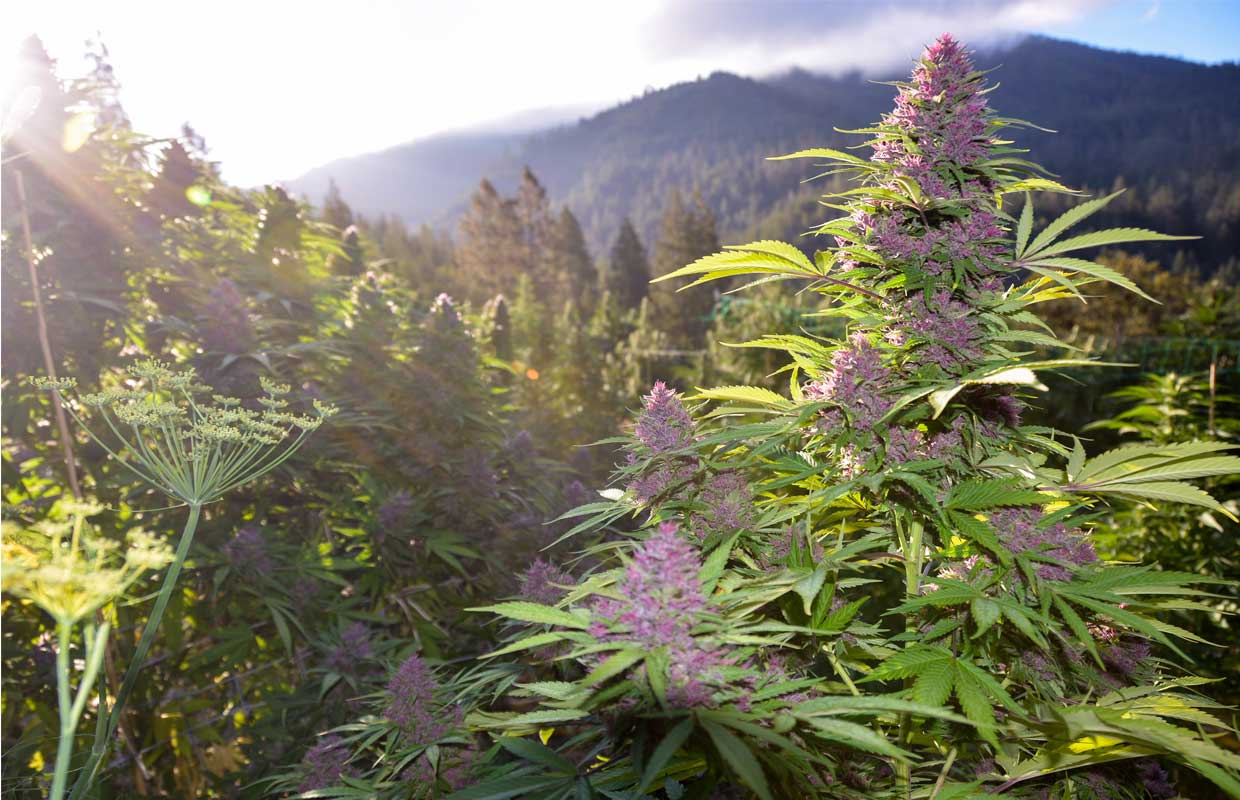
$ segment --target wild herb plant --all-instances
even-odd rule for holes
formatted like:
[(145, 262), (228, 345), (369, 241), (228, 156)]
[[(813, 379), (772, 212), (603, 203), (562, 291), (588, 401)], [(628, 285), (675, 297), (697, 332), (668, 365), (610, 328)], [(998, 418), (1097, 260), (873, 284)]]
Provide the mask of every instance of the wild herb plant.
[[(75, 782), (72, 797), (82, 797), (93, 785), (95, 773), (113, 740), (127, 701), (146, 659), (197, 530), (203, 506), (274, 470), (290, 458), (323, 420), (337, 412), (335, 408), (316, 400), (314, 416), (290, 413), (285, 395), (290, 387), (263, 378), (264, 396), (256, 400), (262, 411), (245, 407), (240, 400), (213, 394), (211, 388), (199, 383), (192, 369), (176, 371), (163, 362), (148, 359), (136, 361), (122, 387), (79, 396), (78, 401), (102, 419), (111, 435), (98, 433), (86, 424), (72, 403), (64, 403), (70, 414), (111, 457), (151, 487), (187, 507), (188, 513), (176, 550), (121, 683), (105, 715), (105, 698), (100, 697), (99, 722), (87, 761)], [(74, 380), (33, 379), (33, 385), (58, 394), (74, 387)], [(68, 690), (67, 673), (58, 673), (62, 698)], [(63, 793), (62, 761), (58, 753), (57, 776)], [(72, 741), (73, 730), (61, 730), (61, 742)], [(65, 715), (62, 701), (62, 724), (77, 720)], [(65, 621), (57, 616), (58, 631)], [(67, 657), (64, 647), (57, 657)]]
[[(101, 505), (68, 501), (60, 503), (56, 520), (49, 519), (35, 528), (25, 528), (7, 520), (3, 523), (3, 567), (0, 590), (31, 603), (49, 615), (55, 623), (56, 659), (56, 683), (59, 712), (58, 743), (49, 798), (60, 800), (66, 791), (78, 723), (92, 694), (104, 654), (112, 623), (106, 616), (97, 621), (94, 612), (123, 597), (144, 572), (163, 568), (172, 558), (170, 547), (150, 534), (139, 529), (130, 530), (123, 553), (115, 540), (99, 535), (85, 520), (103, 510)], [(70, 656), (77, 627), (82, 626), (83, 665), (74, 691), (71, 685), (74, 670)]]
[(495, 738), (496, 747), (477, 768), (480, 783), (453, 798), (684, 797), (1120, 797), (1170, 798), (1169, 768), (1195, 770), (1230, 796), (1240, 796), (1240, 758), (1213, 740), (1228, 729), (1179, 657), (1191, 633), (1160, 618), (1164, 612), (1196, 609), (1214, 578), (1099, 560), (1088, 529), (1110, 500), (1189, 505), (1226, 515), (1229, 510), (1187, 481), (1240, 469), (1229, 445), (1208, 441), (1128, 446), (1089, 458), (1081, 441), (1020, 420), (1041, 385), (1036, 372), (1089, 363), (1086, 359), (1034, 360), (1032, 348), (1060, 344), (1033, 311), (1103, 281), (1143, 295), (1126, 277), (1076, 254), (1091, 247), (1178, 238), (1133, 228), (1069, 233), (1115, 196), (1084, 201), (1035, 233), (1031, 192), (1069, 193), (1004, 137), (1025, 124), (990, 111), (986, 79), (957, 42), (945, 35), (927, 50), (881, 123), (859, 130), (872, 157), (821, 148), (788, 155), (826, 162), (822, 175), (846, 175), (856, 187), (826, 199), (843, 214), (816, 229), (827, 245), (810, 259), (797, 247), (769, 240), (728, 248), (666, 277), (803, 282), (848, 329), (842, 341), (778, 331), (744, 344), (787, 354), (788, 395), (746, 385), (699, 390), (692, 405), (656, 384), (627, 443), (629, 458), (610, 501), (583, 506), (574, 534), (598, 531), (631, 514), (646, 522), (641, 532), (589, 546), (582, 576), (553, 603), (523, 599), (486, 607), (512, 624), (507, 641), (490, 658), (525, 653), (526, 668), (493, 667), (503, 698), (465, 717), (467, 728)]

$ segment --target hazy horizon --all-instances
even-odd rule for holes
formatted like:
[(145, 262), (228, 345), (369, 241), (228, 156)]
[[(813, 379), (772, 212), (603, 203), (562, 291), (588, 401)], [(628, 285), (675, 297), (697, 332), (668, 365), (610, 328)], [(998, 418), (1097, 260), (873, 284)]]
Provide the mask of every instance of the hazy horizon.
[[(352, 16), (327, 12), (332, 6), (298, 5), (298, 28), (273, 37), (290, 6), (223, 3), (165, 36), (152, 36), (151, 25), (165, 25), (162, 9), (154, 4), (59, 3), (55, 8), (23, 8), (9, 18), (4, 44), (13, 53), (20, 38), (37, 32), (66, 75), (78, 74), (82, 43), (96, 30), (109, 48), (126, 107), (137, 131), (173, 137), (185, 121), (203, 135), (228, 179), (246, 185), (292, 179), (321, 164), (455, 131), (492, 129), (503, 120), (523, 120), (528, 128), (565, 123), (655, 90), (722, 70), (760, 78), (795, 68), (835, 74), (856, 69), (868, 74), (906, 64), (911, 53), (946, 29), (975, 47), (1009, 44), (1037, 33), (1093, 46), (1215, 63), (1240, 59), (1240, 6), (1220, 0), (1174, 5), (1152, 0), (942, 0), (821, 3), (804, 0), (758, 3), (747, 0), (642, 0), (623, 7), (542, 2), (516, 8), (473, 0), (448, 12), (429, 6), (382, 2), (363, 3)], [(250, 53), (244, 63), (231, 55)]]

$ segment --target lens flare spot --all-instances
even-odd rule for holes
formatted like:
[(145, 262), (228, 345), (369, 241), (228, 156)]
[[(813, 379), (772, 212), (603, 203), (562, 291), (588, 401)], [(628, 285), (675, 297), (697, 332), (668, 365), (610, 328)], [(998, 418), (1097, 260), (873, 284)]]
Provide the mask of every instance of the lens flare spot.
[(209, 190), (202, 186), (196, 185), (191, 185), (185, 191), (185, 195), (188, 201), (192, 204), (199, 207), (207, 207), (211, 202), (211, 194)]
[(95, 112), (80, 112), (71, 116), (66, 122), (62, 134), (62, 149), (68, 153), (74, 153), (84, 146), (95, 130)]

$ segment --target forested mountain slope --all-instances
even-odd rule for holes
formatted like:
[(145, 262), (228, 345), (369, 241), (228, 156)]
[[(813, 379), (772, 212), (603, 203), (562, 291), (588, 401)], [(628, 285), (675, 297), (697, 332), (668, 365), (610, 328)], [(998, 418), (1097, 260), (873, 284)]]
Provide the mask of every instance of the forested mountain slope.
[[(645, 240), (654, 233), (669, 189), (697, 187), (716, 213), (723, 235), (794, 235), (823, 212), (813, 203), (818, 187), (797, 188), (803, 165), (768, 163), (764, 157), (806, 146), (844, 145), (858, 140), (832, 130), (865, 124), (887, 109), (890, 89), (857, 75), (834, 77), (796, 71), (762, 81), (721, 73), (646, 94), (574, 124), (532, 134), (478, 133), (440, 136), (379, 153), (329, 164), (289, 183), (293, 189), (319, 201), (333, 179), (352, 206), (366, 215), (394, 214), (411, 223), (451, 226), (480, 177), (488, 177), (502, 190), (512, 189), (527, 163), (548, 188), (552, 201), (572, 207), (596, 253), (611, 239), (627, 214)], [(1058, 133), (1027, 132), (1020, 143), (1034, 147), (1041, 161), (1071, 185), (1108, 190), (1116, 180), (1138, 190), (1114, 205), (1113, 215), (1128, 224), (1199, 233), (1207, 238), (1189, 249), (1190, 259), (1212, 269), (1240, 250), (1240, 65), (1207, 66), (1163, 57), (1114, 52), (1042, 37), (1030, 37), (1009, 50), (979, 53), (978, 62), (993, 68), (1003, 112), (1054, 129)]]

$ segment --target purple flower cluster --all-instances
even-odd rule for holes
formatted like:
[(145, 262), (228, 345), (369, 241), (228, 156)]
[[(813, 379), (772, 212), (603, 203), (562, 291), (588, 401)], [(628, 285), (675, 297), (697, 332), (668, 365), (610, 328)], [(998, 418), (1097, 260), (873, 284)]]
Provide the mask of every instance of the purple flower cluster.
[[(1038, 509), (1030, 507), (1003, 507), (991, 513), (990, 522), (1001, 542), (1014, 553), (1036, 552), (1076, 566), (1097, 562), (1098, 557), (1091, 542), (1078, 530), (1070, 530), (1061, 523), (1049, 525), (1042, 524), (1043, 513)], [(1043, 579), (1065, 581), (1072, 579), (1072, 571), (1067, 567), (1056, 564), (1042, 563), (1037, 566), (1037, 572)]]
[(963, 443), (963, 430), (966, 419), (962, 416), (956, 416), (947, 430), (929, 437), (917, 429), (897, 427), (889, 428), (885, 462), (889, 466), (897, 466), (912, 461), (932, 459), (948, 460), (958, 452)]
[(1044, 681), (1053, 681), (1059, 677), (1059, 673), (1054, 662), (1039, 650), (1034, 649), (1024, 652), (1020, 657), (1021, 664), (1031, 674)]
[(453, 300), (447, 293), (440, 293), (435, 299), (430, 310), (431, 316), (436, 321), (436, 326), (442, 330), (451, 330), (459, 328), (462, 324), (462, 320)]
[(204, 344), (209, 351), (231, 354), (248, 352), (254, 345), (254, 331), (245, 299), (234, 282), (226, 278), (219, 281), (209, 294), (208, 299), (202, 309), (204, 323), (202, 331)]
[(388, 496), (376, 513), (376, 520), (382, 528), (388, 531), (401, 528), (407, 523), (414, 504), (414, 499), (412, 493), (404, 488)]
[(1152, 647), (1146, 640), (1123, 638), (1116, 641), (1108, 647), (1101, 649), (1101, 655), (1104, 663), (1115, 673), (1124, 678), (1130, 678), (1143, 667), (1144, 663), (1151, 655)]
[(298, 787), (298, 792), (307, 792), (330, 787), (338, 784), (342, 776), (356, 777), (357, 771), (346, 765), (351, 754), (337, 735), (328, 735), (320, 738), (316, 744), (307, 750), (301, 763), (302, 780)]
[(538, 557), (520, 577), (520, 596), (528, 600), (546, 605), (555, 604), (566, 592), (560, 585), (571, 585), (574, 581), (569, 574), (558, 566)]
[(659, 380), (654, 385), (649, 395), (644, 398), (644, 409), (638, 419), (634, 433), (637, 439), (655, 454), (664, 454), (685, 447), (694, 440), (694, 424), (679, 396)]
[(331, 671), (341, 674), (356, 674), (360, 664), (373, 654), (369, 629), (362, 622), (353, 622), (341, 632), (339, 645), (331, 649), (325, 660), (325, 667)]
[(1167, 771), (1156, 761), (1147, 760), (1136, 763), (1136, 772), (1151, 800), (1169, 800), (1178, 794)]
[[(635, 477), (627, 487), (637, 500), (643, 504), (649, 503), (673, 487), (683, 485), (695, 476), (697, 469), (687, 460), (679, 459), (674, 461), (658, 463)], [(630, 462), (635, 463), (638, 458), (631, 454)]]
[(981, 392), (967, 392), (964, 396), (968, 404), (981, 416), (983, 423), (983, 432), (993, 438), (1000, 434), (1000, 426), (1005, 425), (1012, 428), (1020, 426), (1020, 418), (1025, 405), (1018, 398), (1006, 393), (997, 393), (988, 390)]
[(705, 510), (694, 515), (690, 522), (692, 530), (703, 539), (715, 534), (729, 534), (737, 530), (749, 529), (756, 520), (757, 513), (753, 503), (753, 495), (749, 484), (739, 472), (722, 472), (710, 476), (697, 499), (706, 506)]
[[(769, 540), (758, 559), (759, 564), (765, 569), (770, 570), (780, 568), (786, 564), (794, 549), (794, 544), (800, 536), (795, 526), (789, 526), (777, 537)], [(821, 542), (812, 538), (810, 542), (800, 541), (802, 549), (809, 548), (809, 555), (812, 561), (820, 559), (824, 552)]]
[(663, 648), (668, 660), (666, 689), (669, 705), (682, 708), (712, 704), (713, 684), (719, 683), (719, 669), (730, 664), (725, 650), (700, 641), (692, 635), (692, 630), (710, 606), (702, 591), (698, 576), (701, 565), (699, 552), (679, 535), (679, 525), (666, 522), (635, 549), (632, 561), (619, 582), (620, 600), (599, 599), (593, 609), (596, 616), (610, 620), (618, 629), (599, 623), (592, 627), (592, 633), (604, 640), (634, 642), (649, 650)]
[(424, 745), (432, 743), (441, 738), (460, 723), (461, 716), (458, 708), (445, 709), (437, 704), (434, 695), (439, 687), (429, 667), (418, 654), (414, 654), (407, 659), (392, 676), (388, 684), (387, 690), (390, 697), (385, 716), (401, 728), (406, 741), (414, 745)]
[(915, 350), (912, 359), (915, 364), (934, 364), (951, 374), (966, 371), (971, 364), (982, 356), (980, 344), (982, 331), (968, 304), (952, 298), (949, 290), (942, 289), (929, 298), (919, 294), (911, 296), (906, 303), (902, 314), (905, 318), (899, 329), (907, 336), (924, 344)]
[(233, 569), (241, 573), (254, 576), (270, 575), (274, 568), (262, 530), (256, 525), (246, 525), (239, 529), (232, 538), (221, 548)]
[[(860, 431), (869, 431), (887, 412), (892, 405), (885, 395), (892, 383), (891, 373), (882, 363), (880, 350), (871, 344), (865, 334), (858, 332), (849, 337), (849, 345), (836, 351), (832, 359), (832, 369), (823, 378), (805, 385), (803, 390), (805, 398), (811, 402), (832, 402), (839, 405), (853, 428)], [(823, 412), (819, 422), (820, 429), (829, 430), (838, 428), (844, 420), (840, 409), (828, 409)]]
[(916, 149), (908, 148), (900, 138), (888, 137), (876, 143), (874, 160), (899, 164), (908, 176), (921, 180), (935, 164), (942, 162), (970, 165), (985, 157), (991, 142), (985, 138), (987, 105), (970, 59), (959, 43), (946, 33), (928, 48), (913, 73), (911, 82), (900, 87), (894, 110), (883, 118), (886, 124), (897, 128), (916, 144)]

